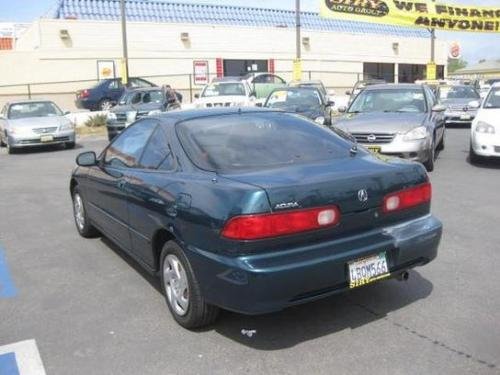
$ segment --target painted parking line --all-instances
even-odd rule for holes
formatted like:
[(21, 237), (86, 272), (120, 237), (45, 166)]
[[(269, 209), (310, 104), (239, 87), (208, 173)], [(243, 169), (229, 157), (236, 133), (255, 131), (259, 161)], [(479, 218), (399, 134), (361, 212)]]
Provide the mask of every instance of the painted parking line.
[(35, 340), (33, 339), (3, 346), (0, 346), (0, 375), (46, 375), (45, 371)]
[(16, 296), (17, 292), (11, 277), (7, 264), (5, 256), (5, 252), (2, 246), (0, 244), (0, 298), (11, 298)]

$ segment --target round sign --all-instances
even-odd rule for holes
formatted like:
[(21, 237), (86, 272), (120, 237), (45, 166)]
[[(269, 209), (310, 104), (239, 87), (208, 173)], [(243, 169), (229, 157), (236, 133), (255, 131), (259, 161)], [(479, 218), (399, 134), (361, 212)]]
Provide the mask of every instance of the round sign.
[(461, 48), (459, 43), (457, 42), (452, 42), (450, 46), (449, 55), (450, 58), (453, 59), (459, 59), (461, 56)]

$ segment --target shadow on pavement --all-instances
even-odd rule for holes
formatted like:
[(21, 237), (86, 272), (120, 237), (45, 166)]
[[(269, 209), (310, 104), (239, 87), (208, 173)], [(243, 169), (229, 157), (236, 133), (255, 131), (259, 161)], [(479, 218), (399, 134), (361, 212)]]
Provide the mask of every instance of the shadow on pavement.
[[(401, 282), (394, 280), (383, 281), (376, 284), (314, 302), (294, 307), (275, 313), (257, 316), (249, 316), (223, 311), (214, 327), (215, 331), (240, 344), (259, 350), (278, 350), (291, 347), (301, 343), (348, 329), (354, 329), (385, 317), (389, 313), (400, 309), (428, 296), (432, 292), (433, 286), (431, 282), (424, 278), (417, 271), (410, 271), (410, 278), (408, 282)], [(257, 331), (251, 338), (242, 334), (241, 329)]]

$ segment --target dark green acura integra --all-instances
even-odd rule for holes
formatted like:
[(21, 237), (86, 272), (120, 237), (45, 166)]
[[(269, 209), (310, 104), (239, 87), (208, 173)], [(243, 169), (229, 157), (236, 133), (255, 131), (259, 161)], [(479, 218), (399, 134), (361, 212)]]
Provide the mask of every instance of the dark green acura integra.
[(219, 109), (171, 112), (141, 119), (129, 126), (108, 145), (98, 157), (92, 151), (80, 154), (70, 182), (76, 226), (82, 236), (89, 237), (100, 233), (110, 238), (147, 270), (160, 277), (168, 307), (177, 322), (187, 328), (203, 326), (215, 321), (219, 307), (246, 314), (267, 313), (327, 296), (389, 277), (407, 278), (409, 269), (428, 263), (436, 257), (443, 226), (430, 212), (431, 188), (426, 171), (421, 164), (399, 159), (385, 159), (375, 156), (346, 138), (299, 115), (264, 109)]

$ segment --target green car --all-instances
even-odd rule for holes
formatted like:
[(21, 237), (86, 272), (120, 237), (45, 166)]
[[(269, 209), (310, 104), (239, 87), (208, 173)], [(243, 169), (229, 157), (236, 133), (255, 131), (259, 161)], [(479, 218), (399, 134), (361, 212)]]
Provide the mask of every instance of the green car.
[(266, 99), (272, 91), (278, 88), (287, 86), (286, 81), (282, 78), (274, 74), (268, 73), (250, 73), (245, 75), (242, 79), (248, 82), (248, 83), (255, 93), (257, 99)]

